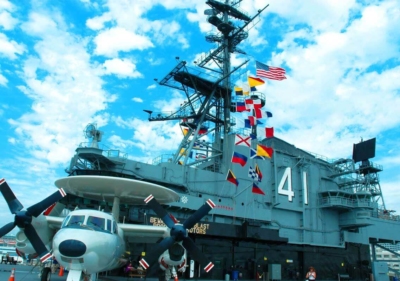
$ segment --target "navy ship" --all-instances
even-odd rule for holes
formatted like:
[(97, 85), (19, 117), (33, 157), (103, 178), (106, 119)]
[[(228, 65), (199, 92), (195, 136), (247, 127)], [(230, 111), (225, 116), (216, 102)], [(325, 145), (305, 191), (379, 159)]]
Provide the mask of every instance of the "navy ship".
[[(236, 53), (246, 54), (239, 47), (240, 43), (248, 37), (248, 32), (268, 6), (266, 6), (250, 17), (238, 8), (239, 2), (207, 0), (209, 8), (204, 12), (208, 22), (215, 27), (216, 33), (207, 35), (205, 40), (218, 46), (198, 61), (195, 68), (180, 60), (164, 78), (157, 80), (160, 85), (182, 91), (187, 99), (176, 112), (155, 112), (150, 109), (144, 109), (149, 115), (148, 122), (177, 121), (182, 129), (183, 137), (174, 154), (161, 155), (148, 164), (132, 160), (122, 151), (104, 148), (100, 143), (103, 133), (93, 124), (89, 124), (84, 132), (90, 141), (79, 146), (66, 171), (69, 177), (88, 175), (129, 178), (159, 184), (180, 194), (180, 201), (165, 204), (164, 208), (179, 221), (184, 221), (210, 198), (217, 206), (189, 231), (192, 238), (205, 255), (216, 265), (207, 275), (199, 270), (198, 264), (194, 265), (194, 277), (202, 279), (224, 279), (226, 274), (234, 271), (239, 272), (242, 279), (287, 280), (303, 279), (310, 265), (316, 268), (320, 280), (350, 279), (355, 280), (370, 280), (372, 274), (376, 280), (388, 280), (389, 269), (386, 262), (376, 259), (375, 249), (400, 242), (400, 218), (386, 209), (379, 181), (379, 173), (383, 168), (370, 160), (375, 156), (375, 138), (349, 146), (349, 153), (353, 149), (353, 158), (330, 160), (301, 149), (274, 136), (270, 128), (265, 128), (266, 135), (260, 133), (260, 124), (254, 118), (259, 110), (269, 118), (273, 118), (271, 113), (265, 111), (265, 95), (257, 90), (243, 91), (239, 94), (235, 93), (233, 79), (248, 61), (244, 61), (236, 67), (231, 67), (231, 54)], [(121, 203), (119, 213), (119, 221), (133, 224), (163, 225), (162, 220), (150, 209), (144, 205), (131, 205)], [(77, 207), (111, 210), (113, 203), (70, 194), (61, 201), (70, 209)], [(152, 244), (137, 241), (129, 241), (132, 256), (151, 251)], [(247, 113), (250, 126), (239, 128), (238, 122)], [(398, 258), (398, 253), (391, 251)]]

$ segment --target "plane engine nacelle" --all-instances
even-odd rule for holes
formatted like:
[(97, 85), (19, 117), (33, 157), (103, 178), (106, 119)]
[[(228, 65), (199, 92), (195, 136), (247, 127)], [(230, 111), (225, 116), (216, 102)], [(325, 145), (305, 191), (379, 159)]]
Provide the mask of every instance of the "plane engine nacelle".
[(160, 265), (160, 268), (164, 270), (164, 271), (168, 269), (171, 270), (174, 266), (178, 272), (183, 272), (186, 270), (186, 251), (183, 246), (179, 243), (174, 243), (173, 245), (160, 256), (158, 261)]
[[(50, 244), (51, 246), (51, 238), (54, 234), (52, 230), (48, 226), (47, 220), (42, 216), (32, 218), (32, 225), (35, 229), (38, 235), (46, 247), (46, 248), (51, 249)], [(16, 248), (21, 254), (22, 258), (26, 259), (24, 255), (29, 255), (34, 257), (38, 255), (33, 247), (31, 243), (25, 234), (23, 228), (17, 232), (16, 237)]]

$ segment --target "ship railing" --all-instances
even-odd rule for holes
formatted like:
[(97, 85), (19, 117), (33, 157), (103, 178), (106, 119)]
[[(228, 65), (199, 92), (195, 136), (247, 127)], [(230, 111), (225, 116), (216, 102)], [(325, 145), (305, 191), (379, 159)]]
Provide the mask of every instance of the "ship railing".
[(114, 158), (127, 159), (128, 155), (127, 153), (122, 152), (118, 150), (115, 150), (111, 149), (106, 151), (105, 152), (104, 150), (103, 155), (109, 158)]
[(370, 201), (364, 200), (366, 201), (362, 201), (349, 198), (345, 198), (340, 196), (329, 196), (331, 197), (327, 197), (321, 198), (319, 200), (319, 205), (322, 206), (342, 206), (352, 208), (362, 208), (360, 207), (368, 208), (372, 208), (374, 207), (374, 203)]
[(156, 157), (157, 158), (152, 159), (150, 164), (154, 165), (158, 165), (162, 163), (171, 162), (172, 162), (174, 155), (172, 154), (165, 154), (161, 155)]
[(375, 163), (371, 161), (366, 162), (368, 163), (359, 163), (358, 169), (373, 168), (377, 170), (381, 170), (381, 171), (383, 170), (383, 166)]
[[(225, 88), (224, 82), (225, 84), (225, 81), (219, 81), (220, 80), (220, 73), (218, 72), (215, 74), (209, 71), (204, 71), (198, 68), (187, 66), (188, 71), (190, 74), (209, 81), (213, 83), (217, 82), (218, 81), (220, 82), (217, 84)], [(214, 50), (206, 54), (202, 54), (204, 58), (203, 60), (201, 57), (201, 62), (199, 59), (199, 65), (205, 59), (212, 54), (215, 50)], [(227, 86), (228, 89), (233, 89), (234, 84), (230, 83)], [(218, 69), (216, 65), (214, 69)], [(213, 70), (211, 69), (206, 69), (209, 70)]]
[(337, 159), (331, 159), (325, 156), (312, 152), (305, 150), (304, 151), (314, 156), (315, 158), (320, 159), (326, 162), (330, 163), (334, 163)]
[(107, 146), (103, 144), (97, 144), (97, 147), (93, 147), (91, 142), (83, 142), (79, 144), (78, 148), (96, 148), (100, 150), (102, 150), (102, 155), (108, 158), (113, 158), (126, 159), (128, 158), (128, 154), (119, 150), (113, 149), (111, 149)]
[(189, 112), (184, 112), (186, 111), (175, 113), (177, 112), (170, 111), (172, 112), (155, 112), (150, 115), (149, 119), (152, 120), (165, 120), (173, 118), (178, 118), (176, 119), (183, 118), (189, 114)]
[(93, 146), (92, 143), (93, 142), (81, 142), (78, 147), (79, 148), (96, 148), (102, 150), (109, 150), (110, 148), (105, 145), (100, 143), (101, 144), (97, 143), (97, 146)]

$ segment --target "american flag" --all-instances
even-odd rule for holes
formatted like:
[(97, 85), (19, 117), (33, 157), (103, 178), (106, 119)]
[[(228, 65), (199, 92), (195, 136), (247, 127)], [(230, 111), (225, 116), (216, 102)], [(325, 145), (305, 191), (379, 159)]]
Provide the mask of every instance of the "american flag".
[(278, 67), (269, 66), (264, 64), (257, 61), (256, 62), (256, 74), (257, 76), (267, 78), (273, 80), (282, 80), (286, 79), (285, 74), (286, 73), (285, 69)]

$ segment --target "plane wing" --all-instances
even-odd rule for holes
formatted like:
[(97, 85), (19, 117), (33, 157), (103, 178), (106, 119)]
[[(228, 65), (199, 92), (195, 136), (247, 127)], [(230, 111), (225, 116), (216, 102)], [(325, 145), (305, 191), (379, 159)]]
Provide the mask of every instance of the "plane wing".
[(161, 226), (144, 225), (132, 224), (125, 224), (119, 223), (118, 225), (120, 229), (124, 232), (124, 236), (129, 242), (142, 243), (156, 243), (159, 239), (163, 238), (168, 237), (170, 232), (169, 228)]
[(64, 219), (64, 217), (50, 216), (44, 216), (48, 224), (48, 226), (49, 228), (57, 230), (61, 228), (62, 223)]

